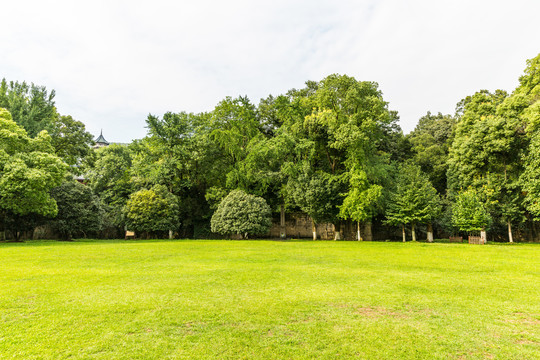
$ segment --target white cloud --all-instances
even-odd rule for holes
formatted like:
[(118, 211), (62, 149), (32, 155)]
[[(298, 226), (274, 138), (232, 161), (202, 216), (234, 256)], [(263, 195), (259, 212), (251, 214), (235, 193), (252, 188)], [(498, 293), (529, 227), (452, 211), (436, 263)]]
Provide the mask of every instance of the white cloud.
[(166, 111), (207, 111), (226, 96), (248, 95), (254, 103), (271, 93), (280, 94), (294, 87), (301, 87), (306, 80), (319, 80), (330, 73), (345, 73), (361, 80), (377, 81), (391, 107), (400, 113), (404, 130), (410, 131), (426, 111), (452, 113), (456, 102), (477, 90), (502, 88), (512, 92), (525, 65), (525, 60), (538, 55), (540, 32), (536, 18), (540, 10), (538, 1), (398, 1), (289, 1), (259, 2), (238, 0), (225, 2), (204, 0), (199, 2), (175, 1), (97, 1), (84, 3), (69, 1), (18, 1), (3, 5), (0, 66), (0, 77), (37, 83), (56, 90), (58, 111), (84, 121), (91, 132), (98, 133), (101, 127), (109, 141), (127, 141), (145, 136), (144, 121), (148, 113), (160, 115)]

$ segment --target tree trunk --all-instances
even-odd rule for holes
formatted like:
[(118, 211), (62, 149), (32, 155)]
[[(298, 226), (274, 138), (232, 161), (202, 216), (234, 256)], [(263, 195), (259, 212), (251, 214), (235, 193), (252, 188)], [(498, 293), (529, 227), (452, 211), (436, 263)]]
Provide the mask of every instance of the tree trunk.
[(487, 238), (485, 228), (483, 228), (480, 233), (481, 240), (482, 244), (486, 244), (487, 242)]
[(415, 242), (416, 242), (415, 226), (414, 222), (412, 225), (412, 241)]
[(362, 241), (363, 240), (361, 236), (360, 227), (360, 222), (357, 222), (357, 239), (358, 241)]
[(281, 239), (285, 239), (286, 237), (286, 232), (285, 215), (285, 211), (283, 202), (280, 206), (280, 237)]
[(312, 226), (313, 240), (317, 240), (317, 232), (316, 225), (313, 219), (312, 220)]
[(337, 227), (334, 223), (334, 240), (341, 240), (341, 222), (337, 222)]
[(171, 230), (169, 230), (169, 239), (173, 239), (173, 231)]
[(405, 225), (402, 225), (402, 236), (403, 242), (406, 242)]
[(513, 243), (513, 239), (512, 232), (511, 223), (512, 222), (508, 221), (508, 228), (509, 242), (512, 243)]
[(427, 241), (431, 243), (434, 241), (433, 232), (433, 228), (431, 223), (428, 223), (427, 228)]

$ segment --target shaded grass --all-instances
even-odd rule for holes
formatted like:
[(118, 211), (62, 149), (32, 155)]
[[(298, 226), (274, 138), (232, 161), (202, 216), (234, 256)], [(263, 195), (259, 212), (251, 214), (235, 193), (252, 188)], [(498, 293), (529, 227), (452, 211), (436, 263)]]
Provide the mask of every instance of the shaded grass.
[(208, 359), (324, 359), (347, 358), (374, 359), (540, 359), (540, 245), (474, 246), (462, 244), (240, 241), (183, 241), (121, 241), (31, 242), (20, 244), (0, 244), (0, 359), (180, 359), (185, 358)]

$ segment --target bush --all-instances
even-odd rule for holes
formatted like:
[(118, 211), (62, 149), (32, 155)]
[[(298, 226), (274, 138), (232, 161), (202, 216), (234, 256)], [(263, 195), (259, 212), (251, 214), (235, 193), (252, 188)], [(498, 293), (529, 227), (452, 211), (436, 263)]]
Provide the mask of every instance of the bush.
[(263, 198), (248, 194), (241, 190), (234, 190), (221, 201), (217, 209), (211, 219), (211, 230), (213, 232), (225, 235), (235, 234), (239, 234), (244, 238), (248, 238), (248, 235), (255, 235), (268, 233), (271, 223), (271, 209)]
[(143, 189), (131, 194), (124, 209), (124, 213), (128, 229), (137, 232), (142, 232), (155, 234), (178, 229), (179, 206), (177, 197), (169, 192), (163, 185), (157, 185), (149, 189)]

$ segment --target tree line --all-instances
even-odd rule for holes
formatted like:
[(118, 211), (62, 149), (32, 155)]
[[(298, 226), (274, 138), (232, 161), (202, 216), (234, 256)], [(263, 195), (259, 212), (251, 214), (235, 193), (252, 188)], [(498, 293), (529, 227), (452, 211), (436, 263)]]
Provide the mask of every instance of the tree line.
[[(0, 88), (0, 169), (0, 232), (12, 238), (45, 224), (66, 239), (76, 236), (121, 236), (126, 228), (150, 236), (207, 237), (213, 234), (265, 234), (272, 218), (291, 212), (305, 212), (313, 221), (313, 237), (317, 238), (316, 223), (333, 223), (337, 240), (341, 237), (344, 223), (355, 223), (357, 239), (362, 239), (366, 224), (406, 240), (409, 233), (415, 241), (419, 230), (431, 242), (435, 236), (478, 233), (513, 242), (517, 230), (521, 240), (537, 240), (536, 226), (540, 213), (540, 59), (539, 55), (529, 60), (514, 92), (481, 90), (457, 103), (455, 114), (428, 113), (420, 118), (415, 130), (405, 136), (398, 124), (398, 113), (390, 109), (377, 83), (357, 80), (347, 75), (331, 75), (317, 82), (307, 80), (305, 87), (262, 99), (257, 106), (246, 97), (225, 97), (211, 112), (195, 113), (181, 112), (147, 116), (148, 135), (127, 145), (115, 144), (94, 150), (91, 136), (80, 121), (58, 114), (54, 102), (54, 92), (33, 84), (2, 81)], [(75, 182), (74, 175), (84, 176), (85, 185)]]

